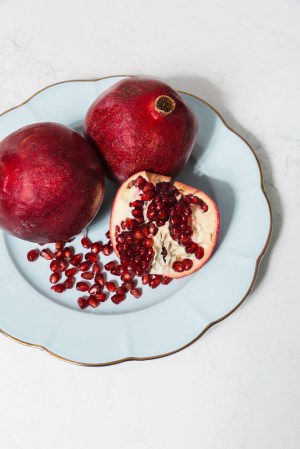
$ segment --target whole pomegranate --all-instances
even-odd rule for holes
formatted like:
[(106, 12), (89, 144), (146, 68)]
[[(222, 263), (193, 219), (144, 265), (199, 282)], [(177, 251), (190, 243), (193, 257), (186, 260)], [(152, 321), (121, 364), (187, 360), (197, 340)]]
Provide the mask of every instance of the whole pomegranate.
[(170, 183), (171, 178), (143, 171), (134, 175), (122, 184), (116, 195), (112, 210), (110, 226), (110, 235), (114, 250), (120, 258), (120, 263), (123, 270), (132, 272), (143, 278), (143, 283), (148, 283), (147, 276), (155, 275), (149, 283), (150, 287), (155, 288), (162, 282), (162, 275), (171, 278), (180, 278), (188, 275), (201, 268), (211, 256), (216, 244), (220, 226), (220, 220), (218, 208), (212, 199), (202, 191), (178, 182)]
[(164, 82), (149, 78), (140, 77), (124, 78), (99, 96), (91, 106), (86, 114), (84, 127), (86, 135), (99, 151), (105, 166), (107, 176), (112, 180), (118, 183), (122, 183), (132, 175), (142, 170), (158, 173), (173, 177), (179, 173), (186, 163), (191, 153), (197, 133), (198, 125), (195, 115), (179, 94)]
[(101, 205), (104, 194), (104, 178), (102, 165), (100, 159), (95, 151), (81, 135), (66, 126), (54, 123), (37, 123), (22, 128), (14, 132), (0, 142), (0, 226), (6, 231), (14, 236), (41, 244), (59, 241), (67, 241), (82, 231), (94, 217)]

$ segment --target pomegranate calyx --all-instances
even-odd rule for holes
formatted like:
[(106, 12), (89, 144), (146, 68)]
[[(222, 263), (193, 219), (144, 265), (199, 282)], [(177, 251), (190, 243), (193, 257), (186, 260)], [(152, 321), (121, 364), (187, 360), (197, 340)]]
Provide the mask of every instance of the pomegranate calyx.
[(170, 97), (166, 95), (161, 95), (155, 99), (154, 110), (165, 116), (169, 115), (170, 114), (175, 110), (176, 104), (175, 100)]

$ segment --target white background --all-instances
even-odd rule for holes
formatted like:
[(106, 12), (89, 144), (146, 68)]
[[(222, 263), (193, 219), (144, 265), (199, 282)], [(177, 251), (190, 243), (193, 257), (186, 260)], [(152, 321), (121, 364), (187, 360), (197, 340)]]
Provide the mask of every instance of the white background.
[(0, 335), (0, 446), (4, 449), (67, 448), (177, 449), (185, 448), (226, 449), (295, 449), (300, 447), (300, 355), (299, 232), (300, 191), (300, 104), (299, 91), (300, 69), (300, 3), (296, 0), (252, 0), (248, 3), (237, 0), (150, 0), (86, 0), (82, 1), (0, 0), (0, 113), (16, 105), (47, 84), (68, 79), (93, 78), (115, 74), (146, 74), (161, 77), (176, 87), (200, 96), (216, 107), (232, 127), (245, 137), (254, 148), (261, 162), (274, 216), (274, 231), (270, 249), (262, 264), (255, 291), (234, 314), (207, 332), (204, 337), (186, 350), (167, 358), (144, 362), (132, 362), (104, 368), (83, 368), (61, 362), (38, 350), (22, 346)]

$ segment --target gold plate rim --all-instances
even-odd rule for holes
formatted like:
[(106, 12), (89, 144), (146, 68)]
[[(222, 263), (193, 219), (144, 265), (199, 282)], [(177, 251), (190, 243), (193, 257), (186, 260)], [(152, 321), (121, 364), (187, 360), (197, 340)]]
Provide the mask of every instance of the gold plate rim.
[[(157, 359), (169, 356), (185, 349), (201, 338), (211, 327), (225, 319), (237, 310), (249, 295), (254, 287), (260, 263), (268, 248), (271, 238), (273, 223), (272, 210), (270, 202), (264, 187), (264, 182), (262, 169), (258, 158), (254, 150), (244, 137), (243, 137), (229, 126), (225, 120), (217, 110), (210, 104), (208, 102), (197, 96), (184, 91), (179, 91), (179, 92), (195, 98), (203, 103), (216, 113), (226, 127), (228, 129), (236, 135), (246, 144), (253, 154), (258, 166), (260, 174), (260, 184), (261, 190), (266, 200), (269, 209), (270, 219), (269, 233), (263, 248), (256, 261), (256, 263), (253, 277), (249, 287), (246, 293), (237, 305), (233, 309), (223, 316), (207, 325), (194, 339), (183, 346), (175, 350), (170, 352), (148, 357), (128, 357), (114, 361), (98, 363), (85, 363), (65, 358), (53, 352), (41, 345), (24, 341), (19, 339), (8, 333), (2, 329), (0, 329), (0, 333), (16, 342), (26, 346), (33, 347), (42, 350), (55, 358), (74, 365), (90, 367), (95, 367), (108, 366), (130, 361), (143, 361)], [(47, 89), (57, 85), (73, 82), (94, 82), (110, 78), (134, 76), (135, 75), (112, 75), (93, 79), (74, 79), (57, 82), (49, 85), (37, 91), (23, 102), (16, 106), (12, 107), (0, 114), (0, 117), (15, 109), (19, 108), (29, 102), (29, 101), (40, 93)]]

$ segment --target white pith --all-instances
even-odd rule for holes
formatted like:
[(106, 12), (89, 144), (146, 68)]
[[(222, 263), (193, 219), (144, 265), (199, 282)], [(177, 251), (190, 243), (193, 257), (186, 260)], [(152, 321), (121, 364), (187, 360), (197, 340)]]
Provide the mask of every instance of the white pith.
[[(174, 261), (180, 261), (184, 259), (191, 259), (195, 264), (200, 262), (193, 254), (187, 254), (184, 247), (170, 237), (169, 224), (169, 220), (162, 226), (157, 228), (159, 232), (153, 237), (154, 243), (153, 248), (155, 252), (150, 273), (153, 274), (162, 274), (166, 276), (175, 274), (177, 272), (172, 268)], [(214, 242), (217, 224), (215, 209), (208, 204), (208, 211), (203, 213), (199, 206), (191, 205), (192, 213), (192, 219), (193, 233), (191, 237), (192, 241), (196, 243), (204, 248), (204, 260), (211, 253), (211, 249), (214, 245)], [(121, 222), (127, 218), (134, 218), (131, 213), (133, 208), (129, 206), (129, 203), (140, 199), (142, 192), (134, 186), (133, 187), (124, 189), (121, 197), (117, 198), (118, 209), (114, 211), (113, 224), (113, 230), (118, 224), (120, 227), (122, 233)], [(144, 214), (145, 224), (149, 221), (146, 214), (149, 205), (151, 201), (144, 202)], [(161, 253), (163, 246), (167, 249), (167, 254), (164, 260)], [(203, 198), (206, 202), (208, 198)]]

